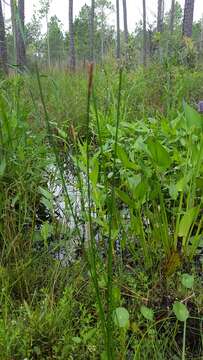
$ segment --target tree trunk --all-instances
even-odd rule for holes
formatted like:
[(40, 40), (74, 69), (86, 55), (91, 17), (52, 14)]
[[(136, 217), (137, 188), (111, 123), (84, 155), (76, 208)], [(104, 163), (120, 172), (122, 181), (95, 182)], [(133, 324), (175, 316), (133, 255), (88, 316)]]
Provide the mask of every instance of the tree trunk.
[(0, 1), (0, 68), (3, 73), (8, 74), (7, 56), (7, 50), (5, 32), (5, 28), (4, 19), (3, 15), (2, 4), (1, 0)]
[(184, 12), (183, 27), (183, 37), (192, 37), (193, 18), (194, 12), (194, 0), (185, 0)]
[(16, 31), (16, 50), (17, 64), (21, 70), (24, 69), (24, 68), (26, 64), (26, 58), (25, 39), (25, 34), (24, 27), (25, 19), (24, 4), (24, 0), (18, 0), (18, 5), (16, 17), (16, 24), (17, 22)]
[(101, 61), (103, 64), (104, 52), (104, 9), (102, 6), (102, 12), (101, 27)]
[(70, 61), (69, 66), (70, 64), (70, 69), (71, 71), (75, 71), (76, 62), (75, 55), (74, 35), (73, 20), (73, 0), (69, 0), (69, 28), (70, 44), (69, 48), (70, 56)]
[(164, 11), (164, 0), (158, 0), (158, 7), (157, 22), (157, 32), (161, 32), (159, 33), (163, 32), (163, 27)]
[(90, 62), (94, 62), (94, 25), (95, 9), (95, 0), (93, 0), (91, 1), (91, 5), (90, 22), (90, 55), (89, 60)]
[(16, 0), (10, 0), (11, 16), (12, 26), (13, 42), (13, 52), (14, 50), (13, 56), (13, 60), (16, 65), (17, 63), (17, 46), (16, 41), (17, 35), (16, 37), (17, 32), (16, 25), (16, 11), (17, 13), (16, 6)]
[(123, 0), (123, 9), (124, 25), (124, 34), (125, 38), (126, 46), (128, 45), (128, 36), (129, 38), (128, 29), (127, 13), (127, 9), (126, 0)]
[(117, 41), (116, 56), (118, 60), (119, 60), (121, 56), (120, 41), (120, 15), (119, 0), (116, 0), (116, 7), (117, 23)]
[(146, 67), (147, 63), (147, 40), (146, 23), (146, 0), (143, 0), (143, 66)]
[(46, 13), (46, 18), (47, 34), (47, 49), (48, 61), (48, 65), (50, 71), (51, 65), (51, 60), (50, 49), (50, 45), (49, 30), (49, 25), (48, 14), (48, 10)]
[(171, 5), (170, 21), (170, 28), (169, 26), (170, 34), (172, 35), (174, 30), (174, 26), (175, 10), (175, 0), (172, 0)]

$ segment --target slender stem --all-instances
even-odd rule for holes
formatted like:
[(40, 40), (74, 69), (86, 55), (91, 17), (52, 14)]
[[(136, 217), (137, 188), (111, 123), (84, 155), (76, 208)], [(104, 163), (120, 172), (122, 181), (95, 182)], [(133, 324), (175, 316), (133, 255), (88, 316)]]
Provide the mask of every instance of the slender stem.
[(107, 295), (107, 349), (108, 359), (110, 360), (114, 358), (112, 344), (112, 284), (113, 280), (112, 261), (113, 257), (112, 255), (113, 251), (112, 246), (112, 235), (113, 215), (115, 203), (115, 180), (116, 166), (117, 150), (118, 138), (118, 134), (120, 119), (121, 94), (122, 76), (122, 69), (120, 69), (119, 78), (118, 98), (117, 109), (116, 129), (115, 140), (114, 152), (113, 165), (113, 182), (112, 186), (110, 203), (109, 212), (110, 216), (109, 217), (109, 224), (108, 247), (108, 272)]
[(182, 356), (182, 360), (185, 360), (185, 353), (186, 339), (186, 321), (184, 321), (183, 337), (183, 343)]
[(88, 72), (88, 87), (87, 104), (87, 108), (86, 131), (86, 157), (87, 165), (86, 163), (87, 181), (88, 204), (88, 215), (90, 243), (90, 249), (89, 247), (90, 254), (89, 258), (90, 271), (96, 295), (99, 311), (102, 327), (102, 332), (103, 330), (105, 344), (107, 343), (106, 330), (106, 325), (104, 312), (101, 299), (99, 288), (97, 272), (96, 259), (96, 248), (94, 239), (93, 234), (92, 220), (91, 207), (91, 196), (90, 173), (90, 163), (89, 140), (89, 136), (90, 114), (90, 104), (92, 92), (93, 76), (93, 63), (90, 62)]

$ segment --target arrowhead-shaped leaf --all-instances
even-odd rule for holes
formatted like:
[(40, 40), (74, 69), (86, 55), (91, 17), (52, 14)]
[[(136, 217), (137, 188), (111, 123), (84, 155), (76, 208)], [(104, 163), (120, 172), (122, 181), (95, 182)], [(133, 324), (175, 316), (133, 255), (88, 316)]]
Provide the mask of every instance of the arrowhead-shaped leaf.
[(184, 108), (186, 120), (186, 125), (188, 129), (192, 128), (190, 127), (203, 128), (203, 121), (201, 115), (194, 109), (186, 103), (184, 103)]
[(197, 215), (198, 209), (196, 208), (191, 208), (185, 213), (181, 219), (179, 226), (179, 230), (178, 235), (181, 237), (185, 237), (187, 236), (191, 226)]
[(171, 162), (171, 159), (169, 154), (165, 148), (155, 139), (151, 137), (150, 137), (147, 142), (148, 149), (153, 160), (158, 166), (164, 169), (166, 169), (170, 166)]

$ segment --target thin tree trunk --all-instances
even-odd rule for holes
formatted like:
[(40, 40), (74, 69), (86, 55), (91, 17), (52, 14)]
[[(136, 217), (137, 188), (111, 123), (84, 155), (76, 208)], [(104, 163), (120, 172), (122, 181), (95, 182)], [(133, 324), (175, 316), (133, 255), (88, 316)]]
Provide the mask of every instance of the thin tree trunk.
[(24, 0), (18, 0), (18, 5), (16, 17), (17, 17), (16, 36), (16, 40), (17, 60), (17, 64), (20, 68), (21, 70), (25, 67), (26, 63), (26, 58), (25, 39), (25, 33), (24, 29), (25, 17)]
[(51, 61), (50, 50), (50, 46), (49, 31), (49, 27), (48, 16), (48, 12), (46, 12), (46, 18), (47, 34), (47, 46), (48, 64), (49, 70), (51, 67)]
[(74, 36), (73, 19), (73, 0), (69, 0), (69, 28), (70, 44), (69, 48), (70, 54), (70, 69), (71, 71), (75, 71), (76, 64), (75, 53)]
[(194, 14), (194, 0), (185, 0), (184, 12), (183, 27), (183, 37), (192, 37), (193, 18)]
[(17, 63), (17, 40), (16, 17), (17, 8), (16, 5), (16, 0), (10, 0), (11, 16), (12, 25), (13, 41), (13, 52), (14, 50), (13, 57), (14, 57), (13, 60), (15, 63), (16, 65)]
[(118, 60), (120, 59), (121, 55), (120, 40), (120, 15), (119, 0), (116, 0), (116, 7), (117, 23), (117, 45), (116, 56)]
[(128, 26), (127, 11), (127, 7), (126, 0), (123, 0), (123, 9), (124, 25), (124, 33), (126, 45), (128, 45), (128, 39), (129, 35), (128, 30)]
[(147, 63), (147, 40), (146, 23), (146, 0), (143, 0), (143, 66), (146, 67)]
[(1, 0), (0, 1), (0, 67), (2, 71), (6, 74), (8, 74), (7, 55), (7, 48), (6, 43), (5, 28), (4, 19), (2, 7), (2, 3)]
[(170, 55), (171, 57), (173, 46), (173, 40), (172, 36), (174, 31), (175, 12), (175, 0), (172, 0), (171, 3), (170, 18), (169, 29), (170, 35), (167, 46), (168, 46), (167, 52), (169, 57)]
[(175, 12), (175, 0), (172, 0), (171, 5), (170, 21), (170, 27), (169, 25), (170, 34), (172, 35), (174, 30), (174, 26)]
[(164, 0), (158, 0), (158, 7), (157, 22), (157, 32), (161, 32), (159, 33), (163, 32), (163, 27), (164, 11)]
[(90, 54), (89, 58), (90, 62), (94, 63), (94, 26), (95, 10), (95, 0), (93, 0), (91, 1), (91, 5), (90, 22)]
[(102, 17), (101, 32), (101, 61), (103, 64), (104, 52), (104, 10), (102, 6)]

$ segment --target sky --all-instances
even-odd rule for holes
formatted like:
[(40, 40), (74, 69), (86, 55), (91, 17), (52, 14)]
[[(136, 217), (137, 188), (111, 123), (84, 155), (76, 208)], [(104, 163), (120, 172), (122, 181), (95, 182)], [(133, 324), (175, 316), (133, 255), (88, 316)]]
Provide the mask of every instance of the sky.
[[(141, 19), (142, 15), (142, 0), (127, 0), (128, 20), (129, 31), (133, 31), (137, 22)], [(50, 16), (55, 15), (60, 19), (63, 24), (65, 32), (68, 28), (68, 0), (51, 0), (52, 2), (50, 12)], [(39, 7), (39, 0), (25, 0), (25, 19), (27, 23), (32, 17), (34, 6)], [(157, 0), (146, 0), (147, 6), (147, 10), (148, 20), (151, 21), (156, 18), (157, 8)], [(197, 20), (202, 17), (203, 13), (203, 0), (195, 0), (194, 20)], [(77, 16), (81, 7), (86, 3), (90, 6), (91, 0), (74, 0), (74, 15)], [(169, 11), (171, 4), (171, 0), (165, 0), (165, 11)], [(115, 15), (110, 15), (109, 20), (110, 23), (115, 25)], [(8, 5), (4, 5), (4, 8), (7, 19), (9, 16)], [(184, 6), (184, 0), (178, 0), (181, 5)], [(115, 7), (116, 0), (112, 0)], [(9, 3), (9, 0), (3, 0), (7, 3)], [(120, 0), (120, 4), (122, 4), (122, 0)], [(122, 20), (122, 11), (121, 12), (121, 18)], [(121, 28), (123, 27), (121, 21)], [(121, 11), (122, 7), (121, 5)]]

